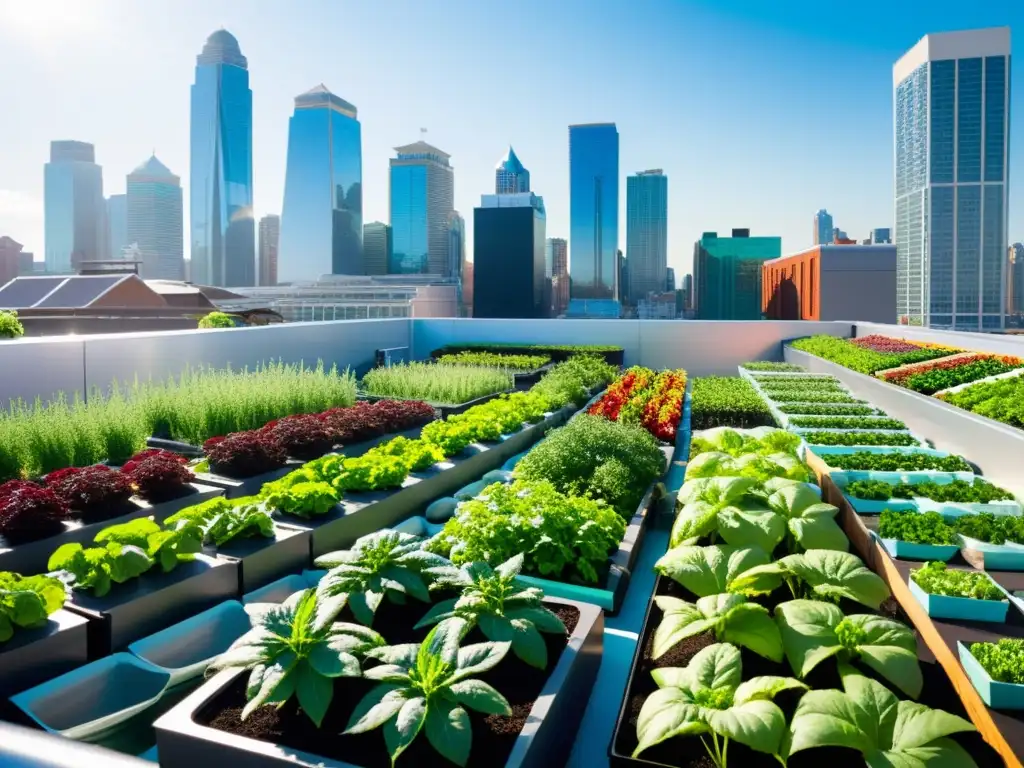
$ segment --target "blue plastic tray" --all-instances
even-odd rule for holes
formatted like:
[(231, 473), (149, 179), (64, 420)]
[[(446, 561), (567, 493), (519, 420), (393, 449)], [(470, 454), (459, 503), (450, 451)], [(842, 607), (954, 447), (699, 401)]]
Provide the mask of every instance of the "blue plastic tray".
[(894, 539), (885, 539), (872, 532), (873, 536), (877, 539), (892, 557), (906, 560), (935, 561), (947, 562), (959, 552), (959, 545), (937, 545), (913, 543)]
[(937, 595), (925, 592), (914, 580), (911, 576), (908, 576), (908, 584), (911, 593), (930, 617), (937, 618), (996, 623), (1005, 623), (1009, 605), (1008, 599), (999, 601)]
[(962, 548), (976, 551), (982, 556), (982, 563), (985, 569), (997, 570), (1024, 571), (1024, 546), (1008, 544), (999, 545), (984, 542), (960, 534)]
[(969, 678), (982, 699), (986, 704), (994, 709), (1008, 709), (1015, 710), (1024, 709), (1024, 685), (1008, 683), (993, 680), (965, 645), (958, 641), (957, 646), (960, 660)]

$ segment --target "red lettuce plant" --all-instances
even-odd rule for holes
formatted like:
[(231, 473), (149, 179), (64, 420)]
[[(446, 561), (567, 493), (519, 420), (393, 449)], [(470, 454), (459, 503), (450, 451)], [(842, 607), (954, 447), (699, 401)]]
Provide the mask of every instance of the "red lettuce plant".
[(384, 416), (388, 424), (388, 431), (400, 431), (424, 424), (434, 420), (436, 413), (433, 407), (424, 401), (408, 400), (383, 400), (370, 404), (371, 407)]
[(331, 431), (337, 443), (350, 444), (365, 441), (392, 432), (402, 431), (432, 421), (436, 415), (432, 406), (422, 401), (383, 400), (375, 402), (357, 401), (353, 406), (346, 408), (336, 408), (323, 412), (320, 416)]
[(316, 459), (330, 451), (334, 444), (334, 437), (331, 430), (319, 415), (295, 415), (272, 421), (259, 430), (262, 434), (275, 442), (289, 456), (303, 460)]
[(43, 538), (60, 533), (63, 529), (63, 522), (70, 517), (69, 507), (51, 490), (29, 481), (13, 480), (0, 485), (0, 533), (11, 545)]
[(103, 520), (121, 513), (134, 491), (131, 480), (125, 473), (103, 465), (95, 465), (86, 467), (61, 469), (50, 473), (45, 477), (46, 486), (75, 513), (85, 521), (94, 521)]
[(245, 478), (271, 471), (285, 465), (286, 461), (286, 454), (274, 440), (259, 432), (238, 432), (222, 437), (211, 438), (204, 443), (203, 448), (212, 471), (225, 476), (235, 478)]
[(160, 457), (178, 462), (183, 465), (187, 465), (189, 461), (187, 457), (171, 451), (160, 449), (147, 449), (133, 455), (121, 468), (123, 472), (130, 474), (139, 462), (155, 457)]
[(139, 496), (153, 504), (179, 497), (190, 491), (190, 484), (195, 478), (191, 471), (180, 461), (181, 457), (175, 454), (168, 456), (163, 452), (142, 458), (134, 458), (125, 465), (129, 477), (137, 489)]

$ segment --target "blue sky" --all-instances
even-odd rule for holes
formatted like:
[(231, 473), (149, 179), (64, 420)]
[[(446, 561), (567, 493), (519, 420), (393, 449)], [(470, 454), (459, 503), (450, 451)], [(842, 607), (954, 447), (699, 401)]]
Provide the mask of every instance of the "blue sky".
[[(782, 235), (784, 253), (810, 246), (813, 213), (825, 206), (849, 235), (864, 238), (871, 227), (892, 225), (892, 64), (925, 33), (1004, 24), (1024, 35), (1024, 1), (1009, 0), (563, 0), (293, 0), (0, 0), (0, 99), (6, 115), (0, 122), (0, 234), (9, 234), (43, 256), (43, 168), (51, 138), (94, 142), (107, 194), (124, 192), (126, 174), (155, 151), (183, 181), (187, 201), (189, 93), (196, 56), (209, 32), (223, 26), (235, 34), (249, 62), (254, 99), (254, 178), (256, 214), (281, 211), (288, 123), (294, 96), (321, 82), (358, 107), (362, 128), (365, 220), (387, 220), (390, 148), (418, 139), (420, 126), (428, 128), (427, 140), (452, 154), (456, 175), (456, 206), (472, 225), (472, 209), (493, 185), (493, 167), (510, 142), (531, 173), (532, 188), (546, 198), (549, 237), (568, 234), (568, 124), (614, 120), (620, 131), (620, 244), (625, 245), (625, 175), (658, 166), (669, 175), (669, 265), (689, 272), (693, 244), (702, 231), (749, 227), (753, 234)], [(1010, 239), (1024, 239), (1024, 87), (1012, 94)], [(1024, 83), (1024, 55), (1013, 61), (1012, 83)]]

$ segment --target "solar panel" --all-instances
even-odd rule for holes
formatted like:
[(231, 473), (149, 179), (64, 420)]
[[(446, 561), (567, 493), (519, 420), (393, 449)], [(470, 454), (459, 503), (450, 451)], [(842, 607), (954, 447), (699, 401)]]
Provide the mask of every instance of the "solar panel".
[(125, 275), (107, 276), (79, 276), (70, 276), (66, 282), (50, 295), (35, 305), (38, 308), (82, 308), (87, 306), (102, 293), (123, 279)]
[(20, 277), (0, 288), (0, 308), (11, 309), (27, 308), (32, 306), (64, 281), (67, 277)]

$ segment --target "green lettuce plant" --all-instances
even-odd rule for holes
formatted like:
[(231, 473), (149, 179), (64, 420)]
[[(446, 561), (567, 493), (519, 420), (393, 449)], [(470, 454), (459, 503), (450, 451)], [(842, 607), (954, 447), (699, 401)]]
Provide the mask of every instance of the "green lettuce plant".
[(321, 598), (313, 588), (294, 593), (282, 605), (257, 604), (248, 608), (254, 626), (211, 664), (210, 670), (237, 669), (250, 670), (246, 692), (247, 702), (241, 714), (243, 721), (259, 707), (268, 704), (281, 706), (294, 695), (303, 711), (319, 728), (333, 697), (334, 679), (340, 677), (362, 677), (361, 659), (369, 650), (386, 646), (384, 638), (369, 628), (357, 624), (334, 622), (345, 602), (337, 597)]
[(138, 547), (165, 572), (173, 570), (180, 562), (191, 561), (202, 548), (203, 532), (200, 526), (190, 521), (180, 521), (170, 527), (163, 527), (150, 518), (140, 518), (129, 522), (108, 527), (98, 532), (94, 539), (97, 544), (106, 545), (113, 544)]
[(449, 566), (430, 570), (438, 588), (453, 587), (461, 590), (460, 597), (436, 603), (416, 625), (417, 629), (455, 618), (461, 620), (467, 632), (477, 626), (488, 640), (498, 642), (509, 642), (516, 656), (531, 666), (546, 669), (548, 660), (547, 647), (540, 632), (565, 633), (566, 627), (557, 615), (542, 605), (543, 592), (539, 589), (525, 586), (516, 580), (523, 566), (524, 555), (520, 553), (493, 569), (485, 562), (475, 562), (459, 568)]
[(890, 592), (884, 581), (876, 574), (866, 567), (861, 559), (851, 553), (828, 550), (811, 549), (803, 553), (786, 556), (766, 565), (754, 567), (738, 577), (734, 585), (738, 588), (747, 588), (757, 592), (772, 592), (781, 582), (785, 582), (794, 598), (811, 598), (836, 602), (842, 598), (853, 600), (876, 610), (889, 597)]
[(805, 678), (818, 664), (833, 656), (841, 663), (857, 659), (914, 699), (921, 693), (923, 678), (917, 656), (917, 646), (913, 630), (902, 623), (871, 614), (844, 615), (836, 605), (822, 601), (801, 599), (782, 603), (775, 608), (775, 615), (782, 637), (787, 659), (799, 678)]
[(1003, 637), (995, 643), (987, 642), (976, 642), (971, 644), (969, 648), (970, 652), (992, 678), (1001, 682), (1013, 684), (1024, 684), (1024, 639)]
[(768, 564), (770, 556), (761, 549), (716, 545), (702, 547), (694, 546), (681, 546), (672, 548), (655, 563), (655, 571), (672, 579), (699, 598), (731, 592), (752, 596), (758, 593), (748, 588), (738, 588), (737, 581), (739, 576), (753, 567)]
[(245, 538), (261, 536), (269, 538), (274, 536), (274, 524), (269, 506), (255, 497), (245, 497), (228, 500), (221, 496), (202, 503), (188, 507), (165, 519), (165, 525), (174, 525), (182, 521), (190, 521), (196, 524), (202, 529), (204, 542), (221, 546), (237, 538)]
[(1008, 598), (986, 573), (948, 568), (946, 562), (928, 562), (920, 568), (911, 571), (911, 579), (925, 592), (931, 594), (982, 600), (1003, 601)]
[(799, 436), (782, 429), (764, 426), (747, 429), (738, 429), (722, 426), (695, 432), (691, 440), (690, 459), (706, 452), (720, 452), (736, 457), (752, 454), (768, 454), (785, 453), (795, 457), (801, 441)]
[(973, 768), (976, 764), (968, 752), (948, 737), (952, 734), (975, 731), (974, 726), (963, 718), (910, 701), (901, 701), (882, 684), (858, 674), (841, 665), (843, 690), (814, 690), (802, 695), (791, 721), (788, 742), (788, 757), (809, 748), (838, 747), (860, 751), (868, 768)]
[(737, 477), (748, 477), (762, 482), (775, 477), (782, 477), (806, 483), (812, 479), (812, 474), (806, 465), (793, 455), (782, 453), (776, 453), (764, 455), (755, 453), (734, 457), (727, 453), (719, 452), (704, 452), (693, 459), (687, 464), (686, 479), (732, 476)]
[(727, 643), (717, 643), (698, 652), (685, 668), (665, 668), (653, 670), (652, 675), (659, 688), (643, 702), (637, 724), (638, 745), (632, 754), (634, 758), (646, 749), (676, 736), (700, 736), (702, 744), (717, 768), (726, 768), (729, 741), (734, 741), (762, 753), (778, 757), (784, 748), (786, 729), (785, 714), (772, 700), (781, 691), (807, 688), (800, 680), (778, 676), (756, 676), (742, 683), (742, 663), (739, 649)]
[(155, 562), (139, 547), (111, 542), (105, 546), (85, 548), (80, 543), (67, 543), (58, 548), (48, 560), (47, 571), (66, 573), (74, 588), (82, 590), (91, 589), (96, 597), (102, 597), (109, 593), (113, 583), (124, 583), (148, 571)]
[(654, 634), (652, 659), (659, 658), (684, 639), (710, 630), (714, 632), (716, 640), (748, 648), (757, 654), (776, 662), (781, 662), (783, 658), (782, 638), (766, 607), (748, 601), (742, 594), (724, 593), (700, 598), (694, 604), (669, 596), (657, 596), (654, 601), (663, 612), (663, 617)]
[(23, 576), (10, 572), (0, 572), (0, 644), (13, 638), (16, 628), (29, 629), (44, 625), (49, 615), (61, 609), (66, 601), (66, 586), (61, 580), (47, 575)]
[(337, 505), (342, 493), (329, 483), (321, 481), (293, 481), (287, 476), (279, 480), (266, 483), (261, 490), (261, 496), (269, 508), (287, 514), (306, 519), (325, 515)]
[(423, 730), (431, 745), (441, 756), (463, 767), (468, 760), (472, 744), (471, 728), (466, 706), (486, 715), (512, 715), (509, 703), (500, 692), (476, 677), (497, 665), (509, 651), (509, 642), (488, 642), (459, 647), (462, 631), (456, 620), (435, 626), (422, 643), (390, 646), (370, 650), (367, 655), (383, 663), (364, 672), (364, 677), (379, 682), (358, 704), (352, 714), (344, 734), (358, 734), (381, 728), (392, 764)]
[(422, 549), (420, 539), (412, 535), (389, 530), (382, 530), (362, 537), (353, 544), (351, 549), (338, 551), (321, 556), (315, 560), (317, 567), (330, 569), (317, 585), (318, 600), (336, 599), (342, 601), (338, 609), (347, 604), (358, 622), (368, 626), (373, 622), (375, 612), (386, 595), (395, 602), (402, 603), (408, 596), (426, 603), (430, 601), (427, 570), (451, 565), (447, 559)]

